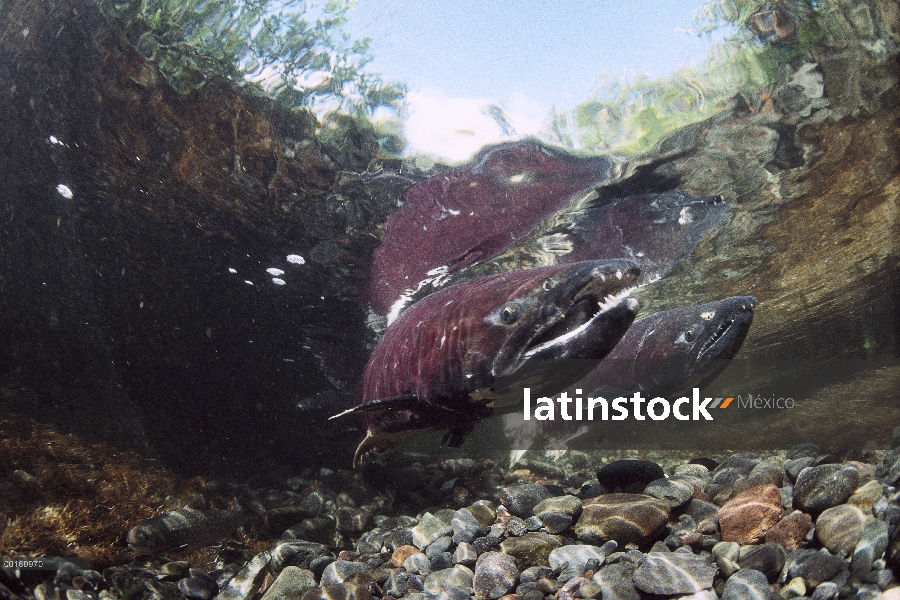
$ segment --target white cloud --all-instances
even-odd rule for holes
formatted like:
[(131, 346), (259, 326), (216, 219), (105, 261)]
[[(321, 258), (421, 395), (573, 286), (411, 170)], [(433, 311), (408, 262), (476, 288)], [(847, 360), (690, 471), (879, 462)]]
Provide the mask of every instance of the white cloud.
[[(448, 97), (438, 90), (423, 89), (408, 93), (404, 133), (408, 144), (404, 154), (425, 154), (446, 162), (462, 162), (467, 160), (485, 145), (514, 139), (538, 133), (546, 120), (549, 109), (519, 93), (514, 94), (508, 103), (503, 103), (487, 98)], [(488, 111), (491, 106), (500, 107), (509, 125), (514, 129), (514, 134), (508, 135)]]

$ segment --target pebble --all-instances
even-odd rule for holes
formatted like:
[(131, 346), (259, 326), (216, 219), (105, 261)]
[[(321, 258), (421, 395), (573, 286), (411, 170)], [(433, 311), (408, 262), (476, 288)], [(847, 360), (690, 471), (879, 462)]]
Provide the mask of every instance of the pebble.
[(759, 571), (749, 570), (742, 570), (727, 579), (721, 598), (721, 600), (779, 600), (779, 597), (772, 592), (767, 579), (765, 575)]
[[(835, 583), (827, 582), (816, 586), (810, 600), (835, 600), (838, 596), (840, 589)], [(900, 596), (898, 596), (898, 600), (900, 600)]]
[[(195, 577), (181, 579), (178, 583), (178, 589), (188, 598), (199, 600), (209, 600), (218, 594), (219, 590), (217, 583), (210, 578)], [(315, 585), (314, 579), (312, 584)]]
[(318, 587), (313, 573), (308, 570), (293, 566), (286, 566), (271, 585), (266, 591), (261, 600), (288, 600), (304, 593), (309, 590)]
[(641, 600), (640, 594), (635, 587), (632, 577), (634, 569), (622, 564), (615, 564), (605, 566), (596, 573), (592, 579), (601, 589), (601, 598), (604, 600)]
[(594, 545), (582, 545), (578, 544), (562, 546), (553, 550), (548, 557), (548, 562), (551, 568), (558, 569), (565, 563), (583, 573), (588, 563), (592, 561), (595, 562), (594, 570), (603, 564), (608, 554), (615, 550), (615, 545), (614, 541), (611, 545), (606, 545), (602, 548)]
[(816, 520), (816, 537), (819, 542), (832, 553), (836, 554), (841, 553), (848, 554), (853, 551), (859, 539), (866, 521), (866, 514), (856, 506), (842, 504), (823, 511)]
[(266, 576), (271, 557), (270, 552), (261, 552), (245, 564), (220, 592), (216, 600), (242, 600), (255, 595), (260, 588)]
[(455, 564), (461, 564), (467, 566), (473, 566), (477, 559), (478, 554), (473, 545), (465, 542), (458, 544), (452, 556), (452, 562)]
[(405, 561), (411, 556), (419, 552), (419, 551), (415, 546), (409, 545), (404, 545), (397, 548), (392, 552), (391, 559), (391, 565), (397, 568), (402, 567)]
[(599, 469), (597, 473), (598, 482), (612, 492), (619, 490), (623, 492), (637, 494), (642, 492), (647, 484), (655, 480), (666, 477), (663, 470), (658, 464), (651, 461), (632, 459), (625, 459), (615, 461)]
[(813, 465), (815, 462), (815, 457), (801, 457), (801, 458), (786, 460), (784, 464), (784, 470), (790, 481), (796, 482), (797, 478), (802, 470)]
[(371, 594), (366, 587), (352, 584), (345, 584), (341, 585), (326, 585), (314, 588), (304, 593), (299, 600), (372, 600)]
[(500, 547), (504, 553), (514, 558), (517, 565), (524, 569), (533, 566), (540, 566), (548, 564), (548, 560), (550, 553), (561, 545), (560, 537), (540, 532), (529, 532), (522, 536), (514, 538), (508, 538), (501, 543)]
[(568, 529), (571, 525), (580, 515), (582, 511), (582, 503), (580, 499), (574, 496), (558, 496), (543, 500), (533, 507), (534, 516), (538, 518), (549, 533), (560, 533)]
[(785, 547), (786, 551), (791, 551), (801, 547), (805, 544), (807, 535), (812, 526), (812, 520), (811, 516), (800, 511), (794, 511), (782, 519), (768, 530), (765, 537), (766, 543), (778, 543)]
[(861, 578), (869, 574), (873, 567), (874, 562), (882, 557), (888, 545), (888, 528), (885, 522), (868, 516), (861, 532), (860, 538), (853, 551), (851, 561), (851, 572), (856, 578)]
[(403, 566), (406, 570), (412, 573), (417, 573), (426, 576), (431, 573), (431, 563), (427, 556), (423, 553), (416, 553), (411, 555), (404, 561)]
[(621, 546), (630, 543), (642, 543), (658, 533), (665, 524), (669, 516), (669, 505), (661, 500), (640, 494), (614, 493), (592, 499), (584, 507), (581, 515), (574, 529), (575, 533), (581, 541), (587, 544), (601, 544), (613, 539)]
[(321, 577), (320, 585), (324, 586), (331, 585), (336, 585), (346, 583), (362, 583), (357, 576), (371, 570), (368, 565), (360, 562), (356, 562), (341, 560), (336, 560), (326, 567)]
[(673, 510), (683, 507), (692, 499), (694, 492), (694, 488), (692, 484), (678, 479), (670, 479), (662, 478), (650, 482), (644, 489), (644, 494), (659, 499), (668, 503), (669, 507)]
[(804, 549), (792, 552), (788, 555), (785, 567), (787, 576), (791, 578), (798, 577), (803, 577), (809, 587), (814, 587), (820, 584), (831, 580), (842, 570), (846, 568), (845, 561), (839, 557), (831, 554), (826, 551), (818, 551), (810, 549)]
[(478, 558), (473, 579), (473, 584), (475, 595), (481, 598), (499, 598), (511, 590), (519, 576), (519, 572), (515, 561), (511, 556), (496, 552), (487, 552)]
[(865, 512), (870, 512), (875, 504), (883, 495), (882, 484), (876, 480), (871, 480), (858, 488), (850, 497), (846, 503), (856, 506)]
[(800, 597), (806, 595), (806, 585), (802, 577), (796, 577), (783, 587), (780, 595), (787, 600)]
[(740, 554), (738, 562), (742, 570), (755, 570), (763, 573), (767, 578), (770, 583), (774, 583), (784, 566), (786, 559), (786, 551), (782, 545), (775, 543), (768, 543), (757, 546), (753, 546), (745, 547)]
[(419, 522), (411, 529), (412, 533), (412, 544), (421, 549), (428, 545), (431, 540), (432, 536), (436, 534), (445, 527), (445, 523), (430, 513), (426, 512), (419, 518)]
[(859, 484), (859, 474), (856, 468), (838, 464), (825, 464), (810, 468), (800, 473), (793, 489), (793, 498), (794, 506), (806, 512), (817, 514), (829, 508), (842, 504), (847, 501)]
[(536, 505), (542, 501), (547, 499), (553, 497), (553, 493), (544, 486), (536, 484), (522, 484), (517, 486), (504, 487), (499, 490), (498, 495), (501, 502), (513, 515), (523, 518), (527, 518), (533, 515), (533, 510)]
[(473, 582), (474, 574), (471, 569), (461, 565), (458, 565), (453, 567), (433, 572), (426, 577), (424, 583), (424, 587), (425, 591), (437, 594), (459, 595), (462, 594), (465, 598), (469, 597), (473, 588)]
[(723, 576), (727, 578), (740, 569), (738, 561), (740, 553), (740, 545), (735, 542), (719, 542), (713, 546), (712, 553), (716, 560), (717, 565)]
[(743, 544), (753, 544), (759, 542), (771, 527), (781, 519), (782, 513), (782, 505), (781, 496), (777, 487), (770, 484), (752, 488), (736, 496), (722, 506), (718, 513), (719, 524), (723, 541), (733, 541)]
[(632, 577), (636, 588), (649, 593), (662, 595), (691, 594), (711, 588), (717, 571), (716, 565), (707, 558), (684, 552), (650, 552), (645, 554), (640, 565), (634, 572)]

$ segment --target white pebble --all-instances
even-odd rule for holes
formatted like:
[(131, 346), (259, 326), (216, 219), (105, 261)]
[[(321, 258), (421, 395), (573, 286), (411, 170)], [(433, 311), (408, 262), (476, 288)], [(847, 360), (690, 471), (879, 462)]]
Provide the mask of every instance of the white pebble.
[(56, 191), (66, 199), (73, 199), (73, 193), (71, 189), (67, 186), (63, 184), (59, 184), (56, 188)]
[(289, 254), (286, 258), (288, 262), (295, 264), (301, 264), (299, 265), (305, 264), (305, 260), (302, 256), (295, 254)]
[(269, 268), (265, 271), (274, 277), (277, 277), (284, 274), (284, 271), (280, 269), (276, 268), (272, 267), (274, 268)]

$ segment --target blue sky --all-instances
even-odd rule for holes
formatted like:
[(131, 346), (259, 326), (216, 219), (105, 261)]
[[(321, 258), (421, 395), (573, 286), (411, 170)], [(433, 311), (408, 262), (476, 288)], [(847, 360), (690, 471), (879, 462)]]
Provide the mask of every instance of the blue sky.
[(502, 107), (519, 135), (535, 134), (553, 107), (563, 111), (586, 99), (599, 82), (599, 74), (627, 75), (639, 72), (661, 77), (683, 66), (696, 63), (705, 55), (710, 42), (688, 32), (700, 0), (599, 0), (579, 2), (528, 0), (507, 1), (499, 0), (359, 0), (349, 15), (348, 32), (354, 37), (371, 37), (373, 60), (369, 68), (390, 80), (404, 81), (410, 88), (410, 115), (406, 128), (412, 152), (426, 152), (447, 160), (464, 160), (467, 154), (503, 135), (484, 111), (492, 103)]

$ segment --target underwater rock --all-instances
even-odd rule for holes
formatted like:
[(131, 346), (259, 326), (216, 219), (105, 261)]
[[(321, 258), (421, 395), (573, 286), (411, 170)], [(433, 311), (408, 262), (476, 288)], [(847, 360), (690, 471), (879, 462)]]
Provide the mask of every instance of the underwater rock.
[(780, 544), (772, 543), (765, 543), (742, 551), (738, 561), (739, 565), (742, 570), (754, 570), (763, 573), (767, 578), (770, 583), (774, 583), (781, 571), (785, 563), (786, 557), (786, 551)]
[(815, 534), (818, 541), (832, 553), (847, 555), (851, 553), (857, 544), (866, 522), (866, 515), (859, 507), (843, 504), (825, 510), (818, 516), (815, 522)]
[(582, 542), (588, 544), (601, 544), (612, 539), (620, 546), (630, 543), (643, 543), (648, 541), (662, 529), (670, 513), (668, 504), (655, 498), (639, 494), (614, 493), (588, 500), (584, 505), (581, 516), (573, 530)]
[(654, 497), (667, 502), (672, 510), (677, 509), (689, 503), (693, 497), (694, 487), (690, 483), (676, 479), (671, 479), (663, 478), (652, 481), (644, 488), (643, 493), (649, 496)]
[(806, 512), (817, 514), (826, 509), (843, 503), (848, 499), (859, 484), (859, 474), (857, 470), (850, 466), (835, 464), (826, 464), (810, 468), (800, 473), (793, 489), (793, 497), (795, 506)]
[(609, 545), (605, 544), (602, 548), (597, 546), (580, 544), (570, 544), (554, 549), (548, 557), (548, 563), (552, 569), (560, 569), (565, 562), (570, 566), (583, 573), (586, 565), (590, 562), (595, 563), (594, 568), (595, 570), (603, 565), (606, 558), (615, 548), (614, 544)]
[(520, 484), (520, 485), (506, 487), (499, 489), (498, 496), (503, 505), (513, 514), (525, 518), (532, 516), (534, 509), (543, 502), (553, 497), (552, 492), (542, 485), (534, 484)]
[(261, 600), (287, 600), (303, 594), (307, 591), (316, 588), (317, 584), (313, 575), (310, 571), (293, 566), (288, 566), (282, 570), (275, 580), (262, 596)]
[(481, 598), (490, 598), (496, 600), (511, 590), (519, 576), (519, 571), (516, 566), (516, 562), (511, 556), (496, 552), (488, 552), (478, 557), (474, 574), (473, 583), (475, 595)]
[(521, 536), (507, 539), (500, 543), (501, 551), (515, 559), (515, 564), (524, 569), (535, 566), (540, 566), (548, 564), (549, 556), (553, 550), (560, 547), (562, 543), (562, 537), (540, 532), (529, 532)]
[(723, 592), (721, 596), (722, 600), (778, 600), (780, 597), (773, 592), (770, 587), (765, 575), (757, 571), (749, 570), (742, 570), (728, 578), (725, 584)]
[(574, 496), (559, 496), (545, 499), (536, 504), (532, 511), (535, 517), (539, 518), (544, 527), (551, 533), (559, 533), (565, 530), (580, 516), (582, 507), (581, 500)]
[(810, 515), (800, 511), (795, 511), (782, 519), (768, 530), (765, 537), (765, 542), (770, 543), (778, 543), (785, 547), (786, 550), (791, 551), (795, 550), (801, 547), (805, 544), (807, 534), (812, 526), (812, 519)]
[(659, 465), (650, 461), (626, 459), (612, 462), (598, 470), (597, 477), (600, 484), (612, 491), (620, 490), (624, 492), (637, 494), (643, 491), (644, 487), (652, 481), (665, 477), (663, 470)]
[(781, 496), (778, 489), (771, 484), (750, 489), (736, 496), (719, 509), (718, 519), (723, 541), (735, 541), (742, 544), (753, 544), (764, 538), (767, 531), (781, 519), (783, 511)]
[(386, 236), (374, 254), (368, 299), (380, 314), (399, 313), (406, 300), (402, 298), (407, 291), (413, 293), (433, 280), (495, 255), (532, 230), (543, 218), (567, 205), (572, 195), (608, 178), (613, 164), (605, 157), (583, 158), (568, 154), (537, 141), (525, 141), (498, 145), (484, 149), (466, 165), (447, 170), (411, 187), (403, 196), (405, 206), (389, 217), (385, 226)]
[(713, 579), (716, 574), (716, 567), (706, 558), (688, 553), (676, 552), (649, 552), (643, 556), (641, 563), (634, 572), (632, 577), (636, 588), (652, 594), (670, 595), (679, 594), (692, 594), (712, 587)]

